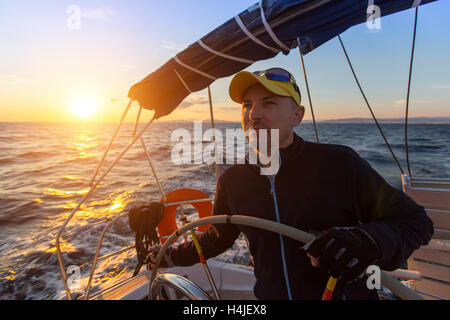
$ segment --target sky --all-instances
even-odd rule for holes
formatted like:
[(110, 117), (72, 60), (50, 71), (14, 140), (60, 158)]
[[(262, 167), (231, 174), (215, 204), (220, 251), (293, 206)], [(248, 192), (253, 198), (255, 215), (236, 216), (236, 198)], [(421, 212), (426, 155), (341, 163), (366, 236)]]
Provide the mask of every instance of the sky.
[[(108, 0), (24, 0), (18, 1), (0, 0), (0, 121), (29, 122), (63, 122), (86, 121), (117, 122), (128, 100), (127, 95), (129, 88), (188, 46), (253, 4), (255, 0), (172, 0), (130, 1)], [(341, 35), (364, 90), (378, 118), (395, 118), (404, 116), (414, 16), (414, 9), (381, 18), (381, 29), (371, 31), (364, 23), (349, 29)], [(450, 116), (450, 63), (448, 57), (450, 46), (449, 1), (441, 0), (420, 7), (409, 115), (413, 117)], [(369, 118), (370, 114), (358, 90), (337, 39), (333, 39), (304, 56), (316, 120), (360, 117)], [(303, 96), (302, 103), (306, 108), (305, 120), (311, 119), (298, 50), (292, 50), (287, 56), (280, 54), (272, 59), (255, 63), (246, 70), (253, 71), (276, 66), (285, 68), (295, 76)], [(216, 120), (239, 121), (241, 108), (227, 96), (231, 76), (216, 81), (211, 87)], [(203, 90), (187, 97), (183, 105), (188, 107), (180, 108), (160, 120), (209, 120), (209, 109), (207, 91)], [(138, 107), (135, 103), (126, 121), (133, 121)], [(153, 112), (145, 111), (142, 118), (150, 118)], [(73, 20), (78, 12), (81, 19)]]

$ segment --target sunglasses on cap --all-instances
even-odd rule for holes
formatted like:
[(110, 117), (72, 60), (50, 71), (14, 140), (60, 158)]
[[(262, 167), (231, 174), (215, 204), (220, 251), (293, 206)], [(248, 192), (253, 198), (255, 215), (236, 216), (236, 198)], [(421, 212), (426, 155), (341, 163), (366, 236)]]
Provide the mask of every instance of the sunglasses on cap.
[(295, 90), (300, 94), (299, 89), (296, 83), (294, 78), (289, 72), (284, 69), (280, 68), (271, 68), (266, 70), (258, 71), (252, 73), (258, 76), (264, 76), (269, 80), (278, 81), (289, 82), (293, 85)]

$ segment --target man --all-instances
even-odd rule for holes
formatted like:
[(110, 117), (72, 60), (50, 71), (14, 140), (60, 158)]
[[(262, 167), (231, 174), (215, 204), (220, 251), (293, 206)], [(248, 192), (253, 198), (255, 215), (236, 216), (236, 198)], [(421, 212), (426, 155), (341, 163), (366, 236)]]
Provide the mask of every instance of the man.
[[(242, 130), (279, 129), (280, 167), (274, 176), (262, 175), (260, 166), (249, 163), (233, 165), (220, 176), (215, 197), (213, 215), (240, 214), (272, 220), (312, 233), (318, 236), (305, 250), (300, 243), (289, 238), (253, 227), (227, 224), (217, 224), (200, 236), (199, 240), (206, 258), (214, 257), (231, 247), (241, 231), (247, 236), (254, 261), (254, 272), (256, 279), (254, 294), (259, 299), (320, 299), (330, 275), (339, 278), (332, 299), (377, 299), (376, 291), (367, 289), (365, 279), (361, 277), (368, 266), (374, 264), (385, 270), (394, 270), (402, 266), (413, 251), (429, 241), (433, 232), (432, 222), (426, 215), (423, 207), (417, 204), (402, 192), (389, 185), (369, 164), (350, 148), (345, 146), (307, 142), (292, 131), (302, 121), (305, 110), (301, 105), (300, 93), (292, 75), (284, 69), (274, 68), (254, 73), (238, 72), (231, 82), (229, 92), (233, 101), (242, 104)], [(194, 245), (189, 242), (169, 251), (165, 260), (181, 266), (191, 265), (199, 261)], [(153, 266), (155, 262), (154, 255), (151, 259)]]

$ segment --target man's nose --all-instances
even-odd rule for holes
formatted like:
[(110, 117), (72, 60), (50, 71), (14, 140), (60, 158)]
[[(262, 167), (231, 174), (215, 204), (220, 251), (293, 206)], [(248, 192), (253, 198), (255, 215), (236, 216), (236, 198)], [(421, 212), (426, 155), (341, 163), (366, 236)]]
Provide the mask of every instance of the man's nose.
[(255, 103), (251, 109), (249, 116), (250, 120), (254, 120), (261, 119), (262, 117), (261, 107), (256, 104)]

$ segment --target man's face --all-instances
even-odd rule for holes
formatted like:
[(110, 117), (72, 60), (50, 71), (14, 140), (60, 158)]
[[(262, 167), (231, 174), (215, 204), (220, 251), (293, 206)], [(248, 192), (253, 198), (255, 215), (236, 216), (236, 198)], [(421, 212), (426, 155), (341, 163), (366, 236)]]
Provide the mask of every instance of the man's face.
[(286, 147), (293, 142), (293, 128), (301, 122), (304, 114), (304, 107), (298, 107), (292, 98), (277, 95), (269, 91), (262, 84), (257, 84), (250, 87), (245, 93), (243, 97), (241, 120), (244, 132), (252, 128), (256, 130), (261, 129), (279, 129), (279, 147), (282, 148)]

